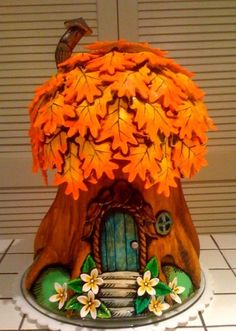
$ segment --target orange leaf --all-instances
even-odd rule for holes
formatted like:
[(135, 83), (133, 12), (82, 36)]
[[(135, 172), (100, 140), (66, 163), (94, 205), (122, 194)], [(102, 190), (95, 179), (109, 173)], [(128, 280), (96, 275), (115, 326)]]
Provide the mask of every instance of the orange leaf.
[(149, 51), (147, 51), (136, 53), (133, 55), (133, 59), (137, 65), (144, 64), (142, 63), (147, 63), (148, 67), (153, 69), (154, 68), (161, 68), (164, 66), (166, 66), (169, 60), (162, 56), (160, 56), (154, 53)]
[(147, 99), (149, 94), (149, 90), (148, 86), (147, 86), (150, 81), (149, 73), (150, 71), (147, 67), (143, 67), (137, 71), (132, 71), (118, 72), (111, 76), (107, 75), (103, 75), (102, 77), (104, 81), (104, 82), (108, 82), (112, 84), (110, 84), (110, 89), (113, 91), (117, 92), (118, 97), (124, 97), (122, 96), (132, 97), (136, 96), (137, 92), (142, 98)]
[(108, 53), (101, 57), (95, 59), (91, 61), (86, 65), (86, 69), (94, 71), (94, 70), (98, 70), (102, 73), (103, 72), (105, 72), (111, 75), (112, 75), (117, 71), (124, 71), (127, 69), (134, 67), (135, 65), (134, 61), (132, 61), (132, 55), (130, 55), (126, 53), (122, 53), (114, 51)]
[(159, 171), (158, 158), (161, 158), (161, 151), (160, 146), (153, 144), (149, 146), (145, 144), (140, 144), (136, 147), (130, 147), (130, 151), (129, 155), (125, 156), (121, 154), (115, 155), (115, 159), (125, 160), (129, 162), (122, 170), (123, 172), (128, 174), (128, 181), (131, 182), (135, 179), (137, 175), (145, 182), (150, 173), (154, 173)]
[(57, 171), (61, 172), (62, 170), (62, 165), (64, 161), (63, 156), (65, 153), (67, 149), (67, 135), (65, 132), (58, 130), (54, 135), (46, 138), (44, 144), (44, 157), (43, 155), (44, 162), (43, 169), (45, 170), (49, 168), (53, 169), (56, 165)]
[(133, 123), (133, 114), (127, 111), (127, 103), (123, 100), (117, 98), (113, 104), (109, 105), (108, 114), (103, 121), (102, 128), (98, 142), (111, 138), (112, 140), (112, 149), (114, 150), (120, 147), (123, 153), (126, 154), (128, 151), (128, 143), (135, 145), (137, 145), (137, 142), (134, 136), (136, 129)]
[(56, 129), (64, 125), (65, 123), (65, 117), (68, 116), (72, 117), (75, 116), (74, 112), (74, 108), (72, 105), (68, 105), (64, 103), (64, 97), (60, 94), (58, 94), (55, 98), (50, 101), (40, 108), (39, 110), (37, 119), (35, 121), (34, 126), (37, 127), (42, 128), (42, 129), (46, 135), (53, 134), (56, 130)]
[(117, 169), (118, 165), (112, 162), (111, 159), (112, 155), (111, 154), (111, 148), (110, 143), (106, 142), (98, 144), (95, 144), (92, 139), (87, 140), (79, 136), (76, 140), (80, 147), (79, 150), (79, 155), (82, 160), (84, 160), (82, 167), (84, 173), (84, 177), (87, 178), (93, 175), (93, 170), (96, 174), (97, 179), (101, 178), (103, 174), (106, 174), (110, 179), (114, 179), (114, 175), (113, 170)]
[(86, 63), (87, 62), (97, 57), (97, 55), (89, 53), (77, 53), (58, 65), (59, 68), (65, 69), (66, 68), (68, 70), (75, 67), (75, 65), (85, 65)]
[(166, 115), (166, 113), (162, 107), (160, 103), (151, 103), (153, 104), (143, 102), (136, 98), (133, 98), (133, 104), (129, 107), (132, 109), (136, 109), (135, 121), (138, 125), (138, 129), (142, 129), (144, 126), (146, 132), (149, 136), (152, 141), (156, 140), (159, 129), (166, 137), (169, 137), (171, 131), (173, 131), (171, 120)]
[(149, 99), (152, 104), (158, 100), (165, 108), (171, 107), (175, 111), (176, 107), (180, 105), (186, 97), (185, 95), (178, 86), (176, 86), (172, 80), (162, 74), (153, 74), (153, 79), (152, 77), (149, 94)]
[(72, 103), (75, 101), (79, 103), (86, 98), (89, 103), (93, 103), (95, 97), (102, 95), (102, 91), (97, 87), (103, 85), (102, 81), (99, 77), (99, 72), (86, 72), (80, 68), (76, 68), (67, 74), (66, 87), (63, 93), (65, 97), (66, 103)]
[(159, 164), (161, 171), (154, 176), (154, 180), (156, 176), (156, 178), (158, 185), (157, 190), (158, 194), (162, 194), (162, 193), (167, 197), (169, 197), (170, 193), (170, 187), (177, 187), (177, 185), (175, 179), (180, 177), (178, 170), (174, 168), (173, 164), (169, 157), (166, 155)]
[(75, 108), (75, 112), (77, 116), (75, 119), (66, 121), (66, 126), (69, 127), (68, 136), (70, 137), (78, 133), (83, 137), (87, 134), (88, 129), (90, 130), (92, 137), (96, 138), (101, 127), (98, 117), (99, 115), (102, 119), (106, 115), (107, 111), (107, 103), (112, 100), (112, 96), (110, 90), (106, 89), (103, 93), (103, 97), (95, 99), (93, 104), (89, 104), (87, 100), (85, 100), (81, 103)]
[(44, 135), (43, 131), (39, 129), (32, 126), (30, 127), (29, 133), (31, 140), (32, 149), (33, 163), (33, 172), (37, 172), (39, 168), (42, 168), (43, 164), (43, 159), (42, 159), (44, 143), (45, 138)]
[(202, 167), (207, 165), (207, 162), (204, 157), (206, 153), (206, 146), (204, 145), (200, 145), (198, 140), (196, 139), (195, 141), (189, 140), (180, 141), (180, 139), (175, 145), (173, 151), (173, 155), (172, 157), (176, 168), (177, 167), (178, 167), (182, 175), (189, 178), (196, 174), (201, 168)]
[(66, 183), (67, 185), (65, 192), (67, 195), (72, 194), (74, 199), (77, 200), (79, 197), (79, 190), (87, 191), (87, 187), (84, 182), (83, 172), (80, 168), (80, 161), (78, 157), (78, 147), (75, 143), (71, 143), (69, 147), (69, 150), (67, 154), (64, 159), (65, 163), (64, 164), (63, 172), (61, 174), (57, 173), (55, 176), (54, 183), (58, 185), (63, 184), (61, 183)]
[(188, 100), (181, 105), (176, 109), (178, 112), (178, 117), (175, 122), (175, 126), (179, 128), (179, 136), (181, 140), (186, 136), (189, 140), (196, 134), (201, 140), (204, 144), (207, 140), (207, 137), (205, 133), (209, 128), (214, 128), (213, 122), (208, 116), (206, 107), (201, 101), (197, 101), (194, 103)]
[(130, 42), (120, 39), (122, 40), (114, 41), (107, 41), (103, 42), (99, 41), (94, 43), (87, 46), (85, 47), (90, 50), (91, 50), (97, 54), (102, 53), (107, 53), (113, 50), (117, 50), (121, 52), (135, 53), (136, 52), (149, 51), (161, 56), (167, 53), (157, 48), (155, 49), (150, 47), (148, 43), (138, 43)]
[(182, 73), (175, 73), (169, 70), (165, 70), (165, 75), (171, 78), (175, 83), (189, 98), (189, 99), (202, 100), (204, 96), (204, 94), (192, 80), (186, 75)]

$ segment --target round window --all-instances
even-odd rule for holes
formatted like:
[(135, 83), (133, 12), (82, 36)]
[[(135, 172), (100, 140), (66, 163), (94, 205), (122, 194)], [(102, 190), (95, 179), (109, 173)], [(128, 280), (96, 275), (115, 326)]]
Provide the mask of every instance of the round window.
[(164, 236), (165, 235), (167, 235), (170, 231), (173, 224), (173, 221), (171, 215), (167, 212), (163, 211), (165, 212), (162, 212), (157, 215), (156, 226), (157, 233)]

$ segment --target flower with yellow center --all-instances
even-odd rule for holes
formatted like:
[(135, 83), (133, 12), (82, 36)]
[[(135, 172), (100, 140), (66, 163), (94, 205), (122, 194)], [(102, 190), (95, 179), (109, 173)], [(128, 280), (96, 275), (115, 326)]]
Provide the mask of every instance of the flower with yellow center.
[(176, 302), (180, 304), (181, 302), (182, 304), (182, 301), (178, 294), (180, 294), (184, 292), (185, 291), (185, 287), (179, 286), (177, 286), (177, 277), (176, 277), (172, 280), (174, 281), (169, 282), (169, 287), (171, 288), (172, 292), (170, 293), (170, 297)]
[(56, 289), (57, 294), (52, 295), (49, 299), (50, 302), (58, 302), (58, 306), (59, 310), (63, 307), (67, 299), (67, 283), (65, 283), (61, 286), (59, 283), (55, 282), (54, 285), (55, 291)]
[(87, 292), (91, 290), (94, 294), (97, 294), (99, 290), (99, 286), (103, 284), (103, 279), (99, 277), (98, 276), (98, 270), (95, 268), (94, 270), (93, 268), (90, 274), (91, 275), (85, 274), (81, 274), (80, 277), (85, 283), (82, 288), (83, 293), (84, 292)]
[(158, 297), (152, 296), (151, 301), (148, 307), (149, 311), (153, 312), (157, 317), (161, 316), (163, 311), (167, 310), (170, 306), (170, 305), (164, 302), (164, 297)]
[(88, 291), (88, 296), (81, 296), (77, 297), (77, 299), (80, 303), (84, 305), (80, 311), (80, 315), (82, 319), (83, 318), (86, 317), (89, 312), (92, 318), (92, 319), (96, 319), (97, 315), (97, 309), (101, 304), (101, 302), (99, 300), (95, 299), (94, 293), (92, 291)]
[(145, 294), (146, 291), (149, 295), (155, 295), (156, 293), (154, 286), (156, 286), (158, 284), (159, 280), (158, 278), (152, 278), (151, 280), (151, 272), (148, 270), (144, 273), (143, 278), (139, 277), (137, 278), (137, 282), (139, 286), (138, 291), (138, 296), (141, 296)]

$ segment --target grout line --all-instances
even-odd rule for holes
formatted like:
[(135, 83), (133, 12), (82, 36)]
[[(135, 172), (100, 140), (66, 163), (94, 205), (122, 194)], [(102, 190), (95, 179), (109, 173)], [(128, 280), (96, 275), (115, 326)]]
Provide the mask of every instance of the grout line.
[(224, 259), (230, 270), (231, 270), (235, 277), (236, 277), (236, 272), (235, 272), (226, 258), (223, 253), (217, 242), (213, 236), (214, 235), (210, 235), (211, 238), (214, 242), (218, 249), (220, 253)]
[(25, 320), (26, 315), (24, 313), (23, 316), (19, 325), (18, 330), (17, 328), (18, 331), (22, 329), (21, 328)]
[(204, 329), (204, 331), (207, 331), (207, 329), (203, 316), (201, 311), (199, 311), (198, 314), (200, 319), (202, 323), (202, 325)]
[(14, 241), (14, 239), (13, 239), (5, 251), (0, 259), (0, 263), (1, 263), (7, 254), (7, 253), (11, 247)]

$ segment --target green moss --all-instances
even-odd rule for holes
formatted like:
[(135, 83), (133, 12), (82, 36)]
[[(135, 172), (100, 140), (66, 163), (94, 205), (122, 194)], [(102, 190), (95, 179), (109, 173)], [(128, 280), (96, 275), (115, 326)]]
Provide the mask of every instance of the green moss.
[(38, 304), (46, 309), (50, 310), (50, 311), (58, 313), (63, 311), (63, 309), (60, 311), (58, 308), (58, 302), (50, 302), (49, 299), (52, 295), (56, 294), (56, 291), (54, 287), (55, 282), (59, 283), (61, 285), (68, 282), (69, 280), (70, 275), (68, 270), (62, 267), (50, 267), (42, 272), (34, 284), (32, 288), (32, 292), (35, 298), (35, 300)]
[(174, 266), (168, 266), (170, 265), (166, 266), (163, 266), (162, 269), (167, 279), (168, 283), (174, 279), (176, 276), (177, 280), (177, 286), (181, 286), (185, 288), (185, 291), (179, 295), (182, 301), (182, 302), (191, 296), (191, 295), (194, 291), (194, 287), (192, 283), (191, 278), (184, 272), (180, 269)]

